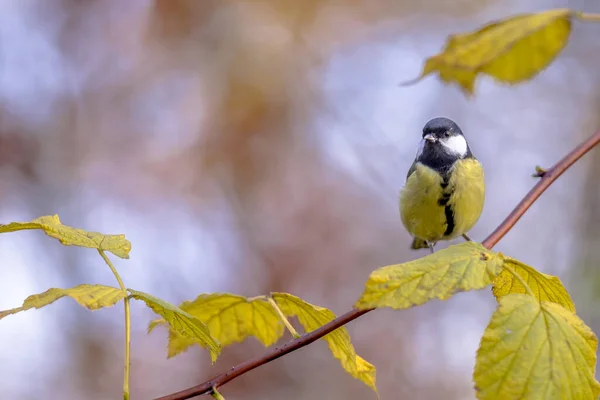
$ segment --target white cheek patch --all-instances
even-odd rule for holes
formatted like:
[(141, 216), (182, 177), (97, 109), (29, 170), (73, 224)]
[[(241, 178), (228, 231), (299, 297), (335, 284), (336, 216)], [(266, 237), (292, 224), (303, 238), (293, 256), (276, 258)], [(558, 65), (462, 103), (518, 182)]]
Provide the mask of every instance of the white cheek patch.
[(461, 157), (462, 159), (467, 153), (467, 143), (465, 138), (461, 135), (456, 135), (441, 140), (440, 143), (449, 150), (449, 152)]

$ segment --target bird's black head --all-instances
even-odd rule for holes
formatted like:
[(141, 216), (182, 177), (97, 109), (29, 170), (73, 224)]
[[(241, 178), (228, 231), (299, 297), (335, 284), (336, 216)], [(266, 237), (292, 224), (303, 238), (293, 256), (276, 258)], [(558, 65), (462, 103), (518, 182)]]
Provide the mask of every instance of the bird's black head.
[(423, 129), (422, 139), (417, 156), (417, 161), (422, 163), (441, 172), (449, 170), (456, 160), (460, 159), (473, 157), (473, 156), (460, 127), (453, 121), (444, 117), (437, 117), (427, 122)]
[(424, 126), (423, 131), (423, 139), (427, 135), (431, 135), (431, 136), (440, 140), (444, 138), (449, 138), (450, 136), (463, 135), (462, 131), (458, 125), (453, 121), (447, 118), (443, 117), (439, 117), (432, 119)]

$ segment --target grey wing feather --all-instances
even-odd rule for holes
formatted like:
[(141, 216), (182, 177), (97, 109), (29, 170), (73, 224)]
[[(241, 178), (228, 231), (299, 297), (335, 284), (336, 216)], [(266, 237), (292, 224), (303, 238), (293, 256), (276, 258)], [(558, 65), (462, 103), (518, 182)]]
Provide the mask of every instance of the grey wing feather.
[(412, 173), (416, 170), (416, 166), (417, 162), (416, 159), (411, 166), (408, 172), (406, 179), (408, 180), (408, 179)]

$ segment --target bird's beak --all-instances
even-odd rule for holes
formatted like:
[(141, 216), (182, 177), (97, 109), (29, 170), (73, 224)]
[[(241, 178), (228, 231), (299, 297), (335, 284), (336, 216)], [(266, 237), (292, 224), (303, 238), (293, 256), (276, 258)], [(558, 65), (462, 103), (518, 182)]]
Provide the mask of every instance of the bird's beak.
[(424, 136), (424, 140), (425, 140), (432, 143), (436, 141), (436, 138), (431, 134), (427, 134)]

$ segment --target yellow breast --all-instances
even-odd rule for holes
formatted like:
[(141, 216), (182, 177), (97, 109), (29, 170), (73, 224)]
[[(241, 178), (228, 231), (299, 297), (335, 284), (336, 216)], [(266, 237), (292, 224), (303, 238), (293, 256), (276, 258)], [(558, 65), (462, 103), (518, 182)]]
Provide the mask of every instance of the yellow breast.
[(474, 157), (457, 161), (452, 168), (448, 178), (444, 179), (438, 172), (420, 163), (416, 163), (416, 169), (408, 178), (405, 185), (400, 194), (400, 210), (402, 222), (410, 234), (415, 237), (432, 242), (452, 239), (468, 232), (475, 224), (479, 218), (483, 208), (485, 193), (484, 174), (480, 163)]

